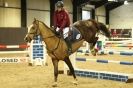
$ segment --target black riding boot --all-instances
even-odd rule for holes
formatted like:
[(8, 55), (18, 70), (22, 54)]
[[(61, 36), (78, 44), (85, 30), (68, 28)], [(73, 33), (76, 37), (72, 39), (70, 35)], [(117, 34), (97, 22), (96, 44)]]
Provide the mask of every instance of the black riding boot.
[(72, 48), (71, 43), (68, 37), (66, 38), (65, 39), (66, 43), (68, 47), (68, 54), (70, 55), (72, 52)]

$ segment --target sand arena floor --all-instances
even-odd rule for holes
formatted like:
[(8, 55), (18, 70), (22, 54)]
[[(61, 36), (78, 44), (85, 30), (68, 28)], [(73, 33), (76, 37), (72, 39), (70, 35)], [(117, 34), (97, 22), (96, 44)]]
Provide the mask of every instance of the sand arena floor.
[[(28, 64), (26, 63), (21, 63), (16, 64), (10, 63), (8, 64), (4, 63), (0, 63), (0, 88), (52, 88), (51, 84), (53, 83), (53, 66), (50, 58), (47, 59), (48, 66), (28, 66)], [(76, 86), (72, 84), (73, 79), (72, 76), (68, 76), (63, 74), (59, 74), (58, 81), (58, 87), (56, 88), (133, 88), (133, 83), (126, 83), (114, 81), (104, 80), (97, 79), (91, 78), (76, 77), (78, 78), (78, 85)], [(84, 63), (86, 62), (77, 62), (77, 66), (80, 68), (90, 69), (99, 70), (105, 70), (117, 72), (121, 72), (133, 74), (133, 66), (124, 66), (116, 64), (105, 64), (90, 62)], [(87, 56), (87, 58), (92, 58), (109, 59), (118, 60), (133, 61), (133, 58), (130, 56), (124, 57), (126, 56), (122, 56), (123, 58), (122, 60), (119, 55), (113, 56), (108, 55), (106, 56), (99, 56), (95, 57), (91, 56)], [(59, 69), (62, 70), (63, 68), (63, 64), (62, 60), (59, 64)], [(0, 56), (1, 58), (3, 55)], [(8, 56), (7, 54), (6, 56)], [(115, 71), (114, 69), (115, 67)]]

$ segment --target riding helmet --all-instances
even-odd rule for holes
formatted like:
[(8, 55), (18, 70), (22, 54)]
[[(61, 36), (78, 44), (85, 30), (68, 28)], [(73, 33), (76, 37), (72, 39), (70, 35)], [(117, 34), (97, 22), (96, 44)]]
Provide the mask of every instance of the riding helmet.
[(64, 5), (63, 1), (58, 1), (56, 4), (57, 7), (63, 7)]

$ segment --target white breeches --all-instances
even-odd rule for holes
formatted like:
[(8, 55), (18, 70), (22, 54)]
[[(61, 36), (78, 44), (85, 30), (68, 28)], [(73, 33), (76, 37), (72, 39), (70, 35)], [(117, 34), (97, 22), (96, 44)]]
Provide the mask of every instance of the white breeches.
[[(67, 27), (63, 29), (63, 34), (64, 40), (67, 36), (68, 38), (69, 27)], [(58, 26), (56, 29), (57, 33), (59, 30)]]

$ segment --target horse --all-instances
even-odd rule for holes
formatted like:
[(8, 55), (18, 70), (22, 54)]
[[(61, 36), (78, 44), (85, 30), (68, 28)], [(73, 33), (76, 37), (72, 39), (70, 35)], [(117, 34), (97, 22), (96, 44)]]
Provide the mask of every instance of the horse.
[[(67, 52), (68, 48), (66, 43), (63, 38), (58, 36), (53, 32), (51, 28), (47, 26), (44, 22), (34, 19), (34, 20), (31, 27), (29, 31), (26, 35), (24, 39), (27, 42), (31, 42), (36, 36), (40, 35), (43, 41), (45, 42), (48, 55), (51, 57), (54, 68), (54, 82), (52, 86), (55, 87), (57, 86), (58, 70), (58, 62), (61, 60), (63, 60), (68, 66), (72, 75), (73, 75), (74, 80), (74, 84), (78, 85), (77, 84), (77, 80), (76, 76), (74, 72), (74, 69), (69, 58), (69, 54)], [(82, 45), (84, 41), (87, 41), (89, 43), (93, 43), (91, 44), (92, 48), (93, 48), (97, 40), (95, 37), (98, 32), (101, 31), (105, 36), (109, 38), (110, 36), (110, 32), (103, 23), (97, 22), (94, 20), (85, 20), (83, 21), (78, 21), (73, 24), (73, 27), (77, 28), (81, 33), (82, 37), (82, 39), (76, 42), (72, 43), (72, 53), (76, 52)]]

